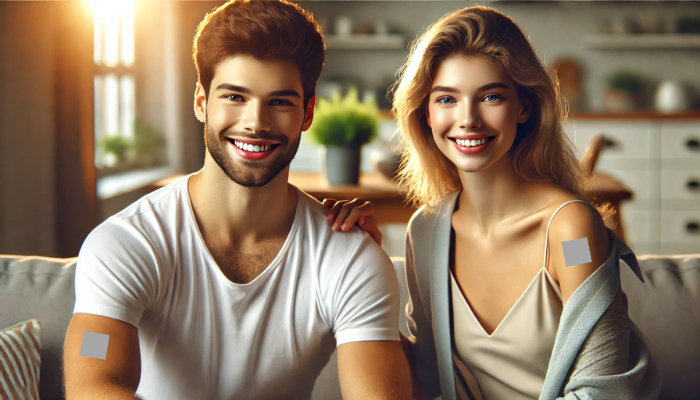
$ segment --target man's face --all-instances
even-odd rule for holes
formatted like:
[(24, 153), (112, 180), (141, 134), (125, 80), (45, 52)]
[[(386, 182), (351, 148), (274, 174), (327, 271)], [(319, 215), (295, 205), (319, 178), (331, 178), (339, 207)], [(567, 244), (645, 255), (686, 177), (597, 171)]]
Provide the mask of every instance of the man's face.
[(272, 60), (258, 60), (248, 55), (239, 55), (227, 59), (218, 64), (206, 100), (203, 88), (199, 83), (195, 97), (195, 109), (198, 119), (205, 123), (205, 144), (212, 158), (231, 180), (240, 185), (248, 187), (264, 186), (271, 181), (290, 164), (298, 149), (302, 130), (307, 130), (312, 123), (315, 97), (304, 108), (302, 83), (299, 70), (296, 64), (290, 61)]

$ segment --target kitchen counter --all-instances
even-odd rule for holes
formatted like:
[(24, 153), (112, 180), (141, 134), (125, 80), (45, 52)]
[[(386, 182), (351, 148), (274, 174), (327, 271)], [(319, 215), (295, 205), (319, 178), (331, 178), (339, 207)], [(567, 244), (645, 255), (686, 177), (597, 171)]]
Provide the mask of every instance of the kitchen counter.
[(611, 113), (601, 112), (570, 112), (568, 120), (598, 120), (602, 119), (625, 120), (700, 120), (700, 110), (681, 113), (660, 113), (653, 110), (640, 110), (640, 111), (620, 113), (610, 112)]

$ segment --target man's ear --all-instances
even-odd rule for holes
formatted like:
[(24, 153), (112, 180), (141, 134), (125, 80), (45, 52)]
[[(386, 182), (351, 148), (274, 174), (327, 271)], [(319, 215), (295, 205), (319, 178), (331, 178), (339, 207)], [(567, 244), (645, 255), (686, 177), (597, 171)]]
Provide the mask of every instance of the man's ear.
[(517, 120), (521, 124), (526, 122), (529, 118), (532, 112), (532, 103), (529, 97), (519, 99), (519, 112)]
[(310, 127), (313, 121), (316, 101), (316, 95), (309, 100), (305, 110), (305, 115), (302, 127), (302, 131), (307, 131)]
[(200, 82), (197, 82), (197, 84), (194, 99), (194, 108), (195, 114), (197, 118), (200, 122), (205, 123), (206, 119), (206, 104), (207, 100), (204, 88)]

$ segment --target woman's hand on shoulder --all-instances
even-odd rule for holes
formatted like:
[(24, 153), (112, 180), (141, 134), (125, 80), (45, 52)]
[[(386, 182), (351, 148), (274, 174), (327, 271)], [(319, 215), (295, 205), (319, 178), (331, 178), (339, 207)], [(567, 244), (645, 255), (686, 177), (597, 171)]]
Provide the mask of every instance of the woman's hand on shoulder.
[(325, 199), (322, 201), (322, 205), (330, 210), (327, 214), (327, 222), (330, 224), (333, 231), (348, 230), (357, 223), (360, 229), (365, 230), (380, 246), (382, 241), (382, 235), (378, 228), (375, 217), (374, 205), (370, 202), (357, 198), (350, 201), (345, 200)]
[[(590, 206), (578, 202), (565, 205), (555, 216), (551, 223), (549, 235), (549, 260), (547, 267), (552, 276), (558, 281), (561, 289), (563, 305), (567, 302), (575, 290), (607, 260), (611, 250), (610, 243), (607, 230), (599, 213)], [(562, 243), (582, 238), (586, 238), (590, 254), (591, 262), (567, 266)]]

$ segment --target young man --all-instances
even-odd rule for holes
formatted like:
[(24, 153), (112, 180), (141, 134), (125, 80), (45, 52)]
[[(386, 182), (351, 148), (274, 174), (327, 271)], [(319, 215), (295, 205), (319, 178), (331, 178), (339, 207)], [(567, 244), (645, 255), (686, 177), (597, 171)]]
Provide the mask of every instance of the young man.
[[(333, 232), (326, 220), (327, 208), (288, 183), (289, 165), (297, 150), (301, 133), (312, 124), (315, 101), (314, 89), (324, 61), (324, 47), (319, 28), (310, 15), (293, 4), (280, 1), (230, 1), (205, 18), (195, 38), (194, 55), (199, 77), (195, 98), (196, 115), (205, 125), (206, 159), (202, 170), (144, 197), (95, 229), (82, 246), (76, 272), (76, 304), (63, 351), (67, 399), (238, 399), (309, 399), (315, 380), (336, 347), (343, 398), (409, 399), (411, 383), (398, 335), (398, 288), (391, 261), (369, 235), (354, 227), (345, 233)], [(88, 339), (96, 334), (109, 335), (104, 359), (87, 356)]]

